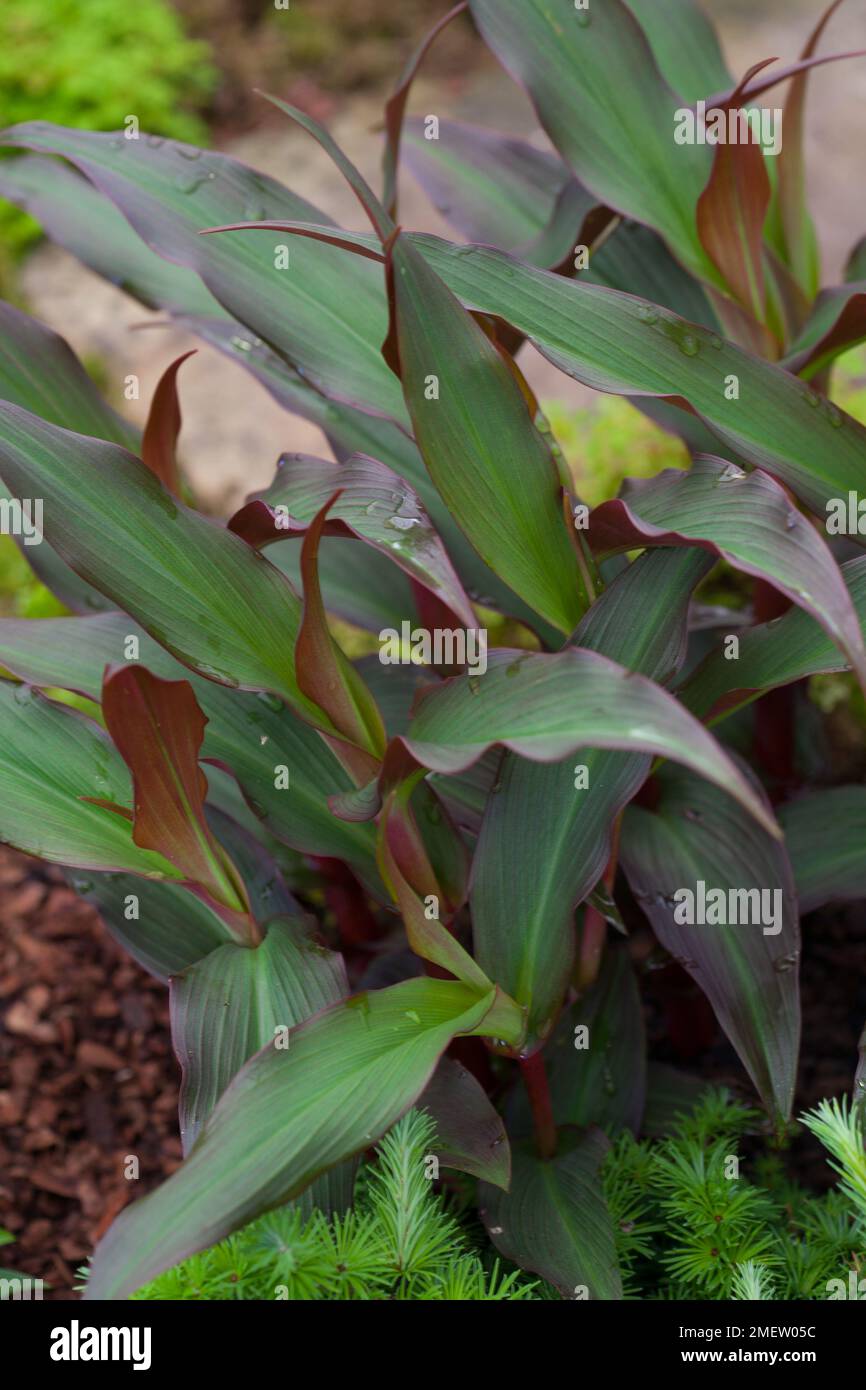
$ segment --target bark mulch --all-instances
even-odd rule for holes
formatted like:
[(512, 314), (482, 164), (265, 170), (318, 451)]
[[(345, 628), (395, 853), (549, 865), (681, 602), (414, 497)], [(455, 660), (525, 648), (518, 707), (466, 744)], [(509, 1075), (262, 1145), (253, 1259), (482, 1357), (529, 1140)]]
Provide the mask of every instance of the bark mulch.
[[(0, 1248), (0, 1264), (50, 1282), (44, 1298), (72, 1298), (77, 1269), (122, 1207), (157, 1184), (180, 1164), (177, 1112), (179, 1071), (169, 1042), (167, 992), (114, 943), (95, 912), (69, 889), (59, 871), (0, 847), (0, 1224), (17, 1237), (15, 1243)], [(129, 1156), (138, 1158), (139, 1180), (125, 1177)]]

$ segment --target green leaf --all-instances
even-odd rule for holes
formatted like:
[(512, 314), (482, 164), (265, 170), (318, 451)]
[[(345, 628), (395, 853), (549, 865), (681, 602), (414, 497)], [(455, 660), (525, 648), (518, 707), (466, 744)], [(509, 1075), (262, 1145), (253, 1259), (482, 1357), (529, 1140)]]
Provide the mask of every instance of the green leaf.
[[(417, 622), (417, 611), (408, 579), (382, 554), (360, 541), (324, 535), (319, 552), (319, 578), (325, 606), (328, 612), (356, 626), (376, 634), (388, 627), (400, 629), (403, 621)], [(290, 581), (298, 592), (302, 586), (300, 542), (279, 540), (269, 548), (268, 558)]]
[(819, 789), (807, 792), (779, 808), (779, 817), (785, 834), (787, 847), (794, 873), (801, 912), (810, 912), (830, 902), (866, 899), (866, 859), (863, 848), (866, 841), (866, 788), (854, 785)]
[[(648, 917), (657, 937), (703, 990), (771, 1114), (789, 1117), (795, 1083), (800, 1030), (799, 971), (800, 936), (796, 894), (789, 860), (783, 846), (755, 827), (744, 837), (741, 819), (715, 789), (676, 768), (664, 768), (658, 775), (661, 796), (653, 812), (631, 805), (624, 816), (620, 842), (620, 861), (635, 896)], [(683, 889), (695, 895), (693, 915), (697, 916), (702, 882), (706, 893), (723, 892), (723, 917), (752, 916), (759, 894), (761, 921), (687, 924), (679, 921), (689, 903), (673, 896)], [(731, 893), (752, 893), (750, 900), (734, 899), (735, 912), (731, 912)]]
[[(787, 484), (811, 509), (823, 515), (828, 501), (860, 488), (866, 456), (866, 429), (779, 366), (763, 361), (708, 330), (638, 298), (579, 281), (570, 281), (486, 248), (457, 248), (433, 238), (418, 237), (415, 243), (460, 300), (471, 309), (499, 315), (529, 337), (544, 356), (583, 384), (614, 394), (657, 396), (681, 405), (684, 400), (730, 449)], [(739, 380), (740, 400), (725, 399), (729, 377)]]
[(620, 0), (607, 0), (584, 12), (546, 0), (471, 0), (471, 10), (484, 40), (507, 69), (527, 88), (544, 129), (583, 185), (605, 205), (655, 228), (689, 269), (721, 288), (723, 280), (701, 247), (695, 224), (695, 207), (710, 175), (711, 152), (708, 146), (675, 143), (676, 111), (686, 104), (661, 75), (649, 44), (631, 10)]
[[(737, 633), (740, 653), (735, 661), (728, 658), (724, 644), (712, 651), (684, 683), (678, 694), (686, 706), (700, 718), (732, 711), (764, 691), (816, 674), (848, 670), (848, 665), (836, 646), (808, 613), (801, 609), (791, 609), (780, 617)], [(866, 556), (842, 564), (840, 572), (850, 594), (862, 631), (866, 626)]]
[[(469, 241), (493, 244), (510, 251), (517, 251), (542, 233), (552, 217), (558, 200), (571, 175), (559, 156), (495, 131), (440, 119), (438, 139), (425, 139), (426, 122), (418, 117), (406, 121), (402, 158), (440, 213)], [(588, 212), (596, 201), (585, 194)], [(579, 222), (573, 229), (575, 235), (580, 229)]]
[(4, 754), (0, 764), (0, 840), (43, 859), (73, 867), (134, 872), (150, 878), (180, 879), (180, 872), (160, 854), (137, 846), (133, 841), (131, 821), (87, 800), (91, 797), (129, 807), (132, 790), (127, 768), (101, 728), (78, 711), (53, 703), (29, 686), (15, 686), (4, 680), (0, 684), (0, 734)]
[(639, 22), (650, 44), (657, 63), (665, 80), (690, 103), (706, 98), (713, 92), (723, 91), (734, 85), (723, 56), (717, 35), (699, 0), (628, 0), (629, 7)]
[[(571, 978), (575, 953), (574, 910), (601, 877), (610, 856), (612, 829), (617, 816), (641, 787), (651, 768), (648, 756), (584, 747), (563, 763), (537, 764), (506, 754), (497, 773), (496, 794), (489, 796), (473, 862), (471, 905), (475, 955), (485, 972), (528, 1009), (528, 1040), (531, 1045), (550, 1030)], [(695, 587), (712, 563), (696, 550), (647, 552), (607, 588), (585, 616), (574, 640), (664, 684), (678, 668), (685, 650), (689, 601)]]
[(234, 687), (273, 690), (323, 728), (329, 722), (299, 690), (294, 669), (294, 649), (299, 630), (300, 602), (288, 582), (263, 558), (232, 533), (173, 499), (138, 459), (114, 445), (56, 428), (19, 408), (0, 403), (0, 476), (16, 495), (44, 498), (44, 535), (73, 570), (124, 609), (185, 664), (211, 679)]
[(118, 873), (91, 873), (72, 869), (65, 875), (75, 891), (96, 908), (110, 934), (148, 972), (163, 982), (234, 939), (230, 930), (211, 907), (187, 890), (173, 884), (146, 880)]
[(697, 722), (688, 719), (679, 703), (651, 681), (592, 651), (571, 648), (553, 655), (501, 650), (492, 653), (487, 673), (481, 677), (458, 677), (423, 695), (403, 743), (418, 762), (434, 771), (452, 773), (467, 767), (493, 745), (499, 742), (531, 760), (548, 762), (563, 758), (583, 745), (646, 752), (681, 762), (727, 791), (773, 835), (779, 831), (761, 799), (724, 752)]
[(437, 489), (477, 552), (527, 603), (563, 632), (570, 632), (586, 605), (586, 595), (561, 510), (561, 486), (550, 447), (535, 428), (519, 385), (495, 347), (404, 237), (397, 238), (391, 251), (395, 322), (403, 384), (419, 448)]
[(347, 996), (349, 989), (342, 958), (316, 944), (306, 927), (277, 920), (271, 923), (263, 942), (255, 949), (228, 943), (173, 978), (170, 991), (172, 1040), (183, 1074), (180, 1093), (180, 1132), (185, 1156), (190, 1151), (202, 1127), (229, 1083), (249, 1058), (265, 1046), (289, 1045), (287, 1030)]
[[(598, 980), (586, 994), (566, 1009), (546, 1051), (552, 1104), (557, 1123), (581, 1126), (596, 1124), (608, 1132), (628, 1127), (635, 1135), (640, 1132), (645, 1100), (647, 1063), (645, 1028), (637, 979), (625, 945), (608, 946)], [(586, 1044), (579, 1030), (586, 1028)]]
[(152, 251), (110, 199), (68, 164), (47, 156), (21, 154), (0, 163), (0, 194), (31, 214), (41, 224), (47, 235), (90, 268), (152, 308), (165, 308), (191, 315), (216, 315), (232, 322), (193, 270), (175, 264)]
[(642, 545), (700, 545), (714, 551), (736, 568), (764, 579), (816, 618), (843, 652), (866, 685), (866, 651), (858, 617), (837, 564), (826, 542), (805, 517), (793, 508), (784, 490), (763, 472), (746, 473), (721, 459), (698, 457), (688, 473), (670, 469), (650, 480), (627, 483), (620, 498), (602, 504), (591, 513), (588, 535), (594, 551), (630, 550)]
[(223, 224), (270, 219), (328, 223), (328, 217), (274, 180), (229, 157), (145, 134), (133, 142), (120, 135), (67, 129), (35, 121), (6, 132), (2, 143), (64, 156), (111, 198), (143, 239), (163, 257), (196, 272), (225, 310), (302, 371), (309, 382), (328, 396), (406, 421), (399, 386), (380, 355), (388, 323), (381, 268), (354, 256), (349, 263), (337, 248), (296, 240), (291, 244), (288, 267), (283, 268), (285, 238), (276, 233), (199, 235), (202, 230)]
[[(163, 259), (150, 249), (111, 202), (74, 170), (46, 156), (27, 155), (0, 162), (0, 191), (32, 210), (53, 238), (89, 266), (148, 305), (168, 309), (181, 326), (197, 334), (238, 365), (250, 372), (282, 407), (314, 422), (324, 430), (339, 459), (359, 451), (383, 460), (416, 488), (463, 579), (503, 611), (536, 624), (532, 612), (485, 566), (466, 541), (435, 490), (412, 440), (391, 421), (366, 414), (323, 396), (249, 330), (225, 312), (193, 272)], [(328, 607), (350, 620), (377, 630), (396, 625), (413, 611), (408, 606), (397, 614), (375, 616), (389, 584), (389, 568), (351, 545), (332, 548), (326, 540), (322, 557), (322, 586)], [(109, 605), (95, 590), (88, 589), (63, 565), (63, 577), (46, 573), (44, 544), (31, 559), (47, 586), (77, 612)], [(273, 562), (292, 576), (294, 547), (281, 547)], [(349, 607), (351, 569), (364, 569), (364, 584), (355, 584), (355, 604)], [(408, 588), (391, 571), (390, 584), (395, 596), (408, 595)]]
[[(301, 852), (343, 858), (375, 892), (384, 893), (375, 864), (375, 827), (348, 823), (331, 814), (327, 798), (349, 791), (353, 783), (317, 732), (299, 720), (275, 697), (235, 691), (192, 675), (188, 677), (206, 719), (203, 759), (231, 770), (251, 807), (276, 837)], [(184, 669), (124, 614), (108, 613), (86, 618), (0, 621), (0, 663), (35, 685), (66, 688), (99, 701), (104, 668), (125, 658), (130, 637), (137, 639), (141, 662), (166, 680), (184, 677)]]
[(53, 424), (110, 441), (131, 449), (137, 448), (139, 433), (104, 402), (92, 381), (64, 339), (41, 323), (4, 301), (0, 301), (0, 400), (20, 406)]
[(503, 1121), (478, 1081), (461, 1063), (448, 1056), (442, 1056), (433, 1077), (420, 1098), (418, 1108), (428, 1111), (436, 1126), (436, 1153), (442, 1166), (470, 1174), (504, 1190), (508, 1189), (511, 1172), (511, 1153)]
[(843, 285), (822, 290), (813, 306), (810, 314), (799, 335), (789, 349), (783, 365), (807, 381), (823, 371), (841, 354), (866, 339), (866, 279), (858, 279)]
[(231, 529), (256, 546), (286, 539), (287, 535), (304, 533), (326, 502), (335, 497), (327, 515), (323, 535), (355, 536), (373, 546), (443, 601), (467, 628), (475, 625), (474, 613), (445, 550), (414, 488), (386, 465), (365, 455), (354, 455), (342, 463), (295, 454), (281, 456), (273, 483), (265, 490), (257, 494), (228, 522)]
[(446, 1045), (458, 1034), (484, 1033), (493, 995), (481, 996), (462, 985), (431, 979), (414, 979), (386, 989), (358, 995), (323, 1012), (292, 1030), (287, 1051), (267, 1047), (251, 1058), (226, 1089), (184, 1165), (153, 1194), (124, 1211), (96, 1249), (86, 1299), (122, 1299), (163, 1270), (219, 1240), (258, 1215), (298, 1195), (315, 1177), (376, 1141), (423, 1092)]
[(598, 1172), (609, 1146), (606, 1136), (594, 1129), (577, 1134), (564, 1130), (560, 1140), (562, 1151), (552, 1160), (542, 1161), (526, 1146), (513, 1146), (512, 1181), (508, 1194), (484, 1184), (480, 1191), (481, 1213), (491, 1239), (504, 1256), (525, 1269), (539, 1274), (556, 1287), (564, 1298), (618, 1300), (623, 1296), (614, 1246), (614, 1235)]

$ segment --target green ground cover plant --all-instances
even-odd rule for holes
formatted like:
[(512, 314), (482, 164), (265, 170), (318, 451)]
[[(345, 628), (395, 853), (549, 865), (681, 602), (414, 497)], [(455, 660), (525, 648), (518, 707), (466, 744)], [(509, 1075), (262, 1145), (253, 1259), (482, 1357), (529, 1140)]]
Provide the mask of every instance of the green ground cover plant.
[[(473, 0), (457, 8), (532, 99), (550, 149), (405, 109), (424, 44), (401, 75), (385, 110), (383, 179), (375, 191), (314, 119), (274, 97), (275, 106), (319, 143), (358, 196), (371, 230), (344, 230), (289, 188), (225, 156), (133, 127), (105, 133), (31, 119), (1, 134), (0, 191), (86, 264), (230, 356), (287, 409), (321, 425), (334, 457), (282, 456), (271, 484), (223, 524), (197, 510), (177, 466), (183, 360), (167, 368), (141, 434), (109, 406), (63, 340), (16, 308), (0, 304), (0, 473), (4, 527), (66, 616), (0, 619), (0, 840), (64, 868), (116, 938), (170, 990), (173, 1045), (183, 1069), (179, 1122), (185, 1161), (160, 1188), (122, 1211), (95, 1250), (84, 1297), (121, 1300), (257, 1220), (298, 1223), (269, 1213), (301, 1198), (334, 1236), (352, 1206), (356, 1163), (416, 1106), (432, 1115), (442, 1164), (477, 1178), (477, 1213), (500, 1259), (563, 1296), (610, 1300), (662, 1287), (640, 1262), (657, 1258), (671, 1289), (719, 1297), (789, 1291), (773, 1190), (725, 1177), (731, 1245), (714, 1265), (703, 1248), (624, 1249), (616, 1205), (646, 1168), (651, 1225), (737, 1136), (739, 1122), (674, 1152), (640, 1148), (661, 1097), (680, 1110), (688, 1085), (649, 1059), (644, 994), (655, 965), (694, 982), (739, 1060), (778, 1144), (792, 1121), (801, 1042), (801, 915), (864, 895), (864, 785), (828, 775), (823, 711), (808, 682), (839, 674), (866, 685), (865, 427), (832, 398), (836, 358), (866, 338), (866, 260), (855, 246), (844, 285), (824, 286), (803, 181), (803, 102), (832, 6), (792, 67), (761, 61), (738, 81), (692, 0)], [(586, 387), (630, 401), (671, 434), (672, 467), (618, 459), (611, 496), (592, 495), (580, 457), (570, 461), (518, 365), (527, 344)], [(458, 241), (416, 233), (400, 223), (398, 191), (405, 164), (450, 218)], [(822, 1114), (856, 1145), (866, 1067), (851, 1055), (851, 1109)], [(368, 635), (366, 655), (340, 645), (346, 630)], [(605, 1175), (612, 1145), (623, 1183), (613, 1192)], [(848, 1273), (859, 1257), (846, 1207)]]

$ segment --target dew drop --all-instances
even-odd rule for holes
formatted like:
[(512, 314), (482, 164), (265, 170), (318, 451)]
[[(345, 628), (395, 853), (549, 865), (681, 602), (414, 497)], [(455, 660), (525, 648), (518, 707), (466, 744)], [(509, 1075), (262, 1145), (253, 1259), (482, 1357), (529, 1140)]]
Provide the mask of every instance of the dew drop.
[(196, 147), (190, 146), (186, 146), (178, 144), (175, 148), (178, 154), (183, 158), (189, 161), (194, 161), (200, 159), (202, 155), (202, 150)]
[(678, 340), (678, 347), (683, 354), (689, 357), (693, 357), (699, 354), (699, 344), (697, 339), (693, 334), (684, 333)]
[(652, 325), (658, 322), (659, 316), (658, 312), (651, 305), (641, 305), (638, 310), (638, 317), (641, 322)]
[(386, 525), (401, 531), (408, 531), (414, 526), (422, 524), (420, 518), (414, 517), (392, 516), (386, 520)]
[(281, 711), (283, 707), (283, 703), (279, 696), (269, 691), (258, 691), (256, 694), (258, 699), (269, 709), (276, 712)]

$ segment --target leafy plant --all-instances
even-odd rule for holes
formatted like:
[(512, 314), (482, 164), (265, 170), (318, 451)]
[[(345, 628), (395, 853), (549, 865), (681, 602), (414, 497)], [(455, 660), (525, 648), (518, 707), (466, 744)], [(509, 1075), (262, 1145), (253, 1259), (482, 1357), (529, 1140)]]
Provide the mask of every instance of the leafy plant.
[[(827, 394), (835, 357), (866, 336), (863, 250), (853, 251), (849, 282), (818, 294), (816, 250), (802, 190), (802, 102), (820, 31), (796, 68), (753, 69), (739, 85), (726, 70), (710, 25), (691, 0), (470, 0), (479, 34), (529, 91), (554, 152), (442, 121), (403, 121), (421, 46), (387, 102), (384, 188), (380, 198), (313, 119), (277, 101), (329, 154), (362, 202), (373, 231), (346, 232), (288, 188), (221, 155), (168, 141), (26, 122), (5, 132), (0, 192), (37, 212), (47, 232), (91, 267), (195, 331), (251, 372), (283, 406), (321, 425), (338, 462), (286, 454), (271, 485), (222, 526), (189, 505), (177, 464), (178, 362), (159, 384), (142, 437), (107, 406), (64, 342), (10, 306), (0, 309), (0, 467), (7, 516), (38, 576), (74, 616), (0, 622), (1, 839), (67, 869), (118, 939), (170, 988), (185, 1162), (161, 1188), (122, 1213), (97, 1247), (87, 1297), (120, 1298), (300, 1194), (333, 1222), (350, 1207), (354, 1161), (418, 1103), (434, 1116), (446, 1163), (480, 1177), (478, 1208), (498, 1252), (568, 1297), (619, 1299), (641, 1248), (623, 1249), (602, 1174), (610, 1133), (641, 1133), (685, 1084), (648, 1064), (637, 965), (649, 948), (701, 988), (780, 1135), (791, 1117), (800, 1039), (800, 912), (863, 894), (864, 787), (823, 784), (819, 710), (803, 694), (808, 677), (848, 671), (864, 683), (866, 578), (858, 519), (866, 430)], [(619, 495), (588, 506), (514, 356), (525, 341), (586, 386), (630, 400), (682, 440), (690, 465), (624, 483)], [(729, 1188), (725, 1288), (783, 1287), (767, 1262), (771, 1210), (762, 1194)], [(408, 232), (397, 221), (397, 171), (404, 157), (471, 245)], [(655, 1167), (662, 1206), (705, 1190), (720, 1140), (707, 1129), (691, 1159), (672, 1149)], [(785, 141), (749, 142), (740, 116), (786, 78)], [(718, 1292), (702, 1232), (668, 1255), (674, 1280)], [(732, 143), (704, 143), (691, 104), (708, 97), (741, 135)], [(752, 585), (751, 603), (718, 603), (720, 563)], [(335, 637), (338, 622), (371, 635), (374, 652), (352, 660)], [(59, 690), (98, 704), (101, 721), (52, 697)]]

